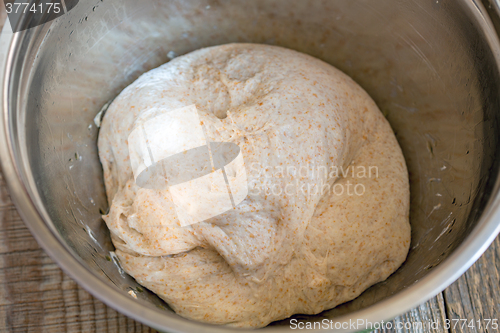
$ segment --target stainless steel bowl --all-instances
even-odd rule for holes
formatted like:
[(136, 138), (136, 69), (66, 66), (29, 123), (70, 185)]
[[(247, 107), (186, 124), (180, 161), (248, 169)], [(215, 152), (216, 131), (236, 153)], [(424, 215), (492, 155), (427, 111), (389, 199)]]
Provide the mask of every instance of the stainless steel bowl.
[[(26, 223), (39, 242), (67, 273), (98, 298), (121, 312), (157, 329), (182, 332), (218, 332), (231, 329), (189, 321), (178, 316), (153, 294), (142, 289), (122, 271), (114, 258), (108, 232), (100, 216), (107, 208), (96, 144), (98, 129), (93, 121), (96, 114), (125, 87), (145, 71), (166, 62), (172, 57), (203, 47), (232, 42), (250, 42), (280, 45), (310, 54), (336, 66), (351, 76), (370, 93), (393, 126), (404, 152), (410, 172), (412, 243), (408, 258), (401, 268), (386, 281), (372, 287), (355, 300), (316, 316), (299, 316), (300, 321), (318, 321), (327, 318), (340, 322), (361, 318), (373, 322), (392, 318), (435, 295), (459, 277), (486, 249), (500, 230), (499, 187), (498, 179), (500, 144), (500, 46), (494, 23), (498, 24), (497, 5), (470, 0), (383, 0), (376, 1), (230, 0), (177, 1), (94, 0), (81, 2), (69, 13), (42, 26), (14, 34), (5, 27), (0, 40), (1, 82), (0, 154), (2, 167), (15, 202)], [(283, 331), (289, 329), (289, 320), (273, 324), (264, 330)], [(129, 295), (129, 290), (136, 292), (137, 300)]]

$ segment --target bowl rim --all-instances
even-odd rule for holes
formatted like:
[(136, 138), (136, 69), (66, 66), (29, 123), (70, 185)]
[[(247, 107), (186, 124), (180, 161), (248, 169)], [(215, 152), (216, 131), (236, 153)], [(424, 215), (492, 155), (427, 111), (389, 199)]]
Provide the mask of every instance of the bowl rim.
[[(22, 219), (39, 244), (62, 269), (81, 286), (95, 297), (114, 309), (155, 329), (176, 332), (189, 332), (193, 331), (211, 333), (236, 331), (241, 333), (241, 329), (196, 322), (142, 303), (128, 296), (117, 288), (110, 288), (110, 284), (88, 270), (77, 256), (64, 244), (55, 230), (50, 227), (50, 218), (42, 205), (38, 192), (29, 189), (35, 183), (29, 180), (21, 164), (16, 161), (16, 152), (13, 144), (14, 138), (8, 117), (10, 108), (9, 97), (9, 89), (16, 49), (26, 31), (13, 33), (9, 24), (5, 24), (0, 39), (0, 165), (11, 197)], [(396, 294), (363, 309), (331, 319), (333, 322), (352, 323), (359, 319), (374, 323), (393, 318), (417, 306), (438, 294), (457, 279), (478, 259), (494, 240), (500, 231), (500, 177), (497, 177), (488, 202), (476, 226), (460, 245), (442, 262), (424, 277)], [(492, 49), (497, 65), (497, 71), (500, 67), (500, 45), (498, 36), (489, 17), (480, 1), (462, 1), (482, 29), (488, 43)], [(277, 332), (288, 331), (290, 327), (264, 327), (260, 330)], [(358, 329), (342, 328), (338, 332), (352, 332)], [(311, 332), (320, 332), (314, 328)]]

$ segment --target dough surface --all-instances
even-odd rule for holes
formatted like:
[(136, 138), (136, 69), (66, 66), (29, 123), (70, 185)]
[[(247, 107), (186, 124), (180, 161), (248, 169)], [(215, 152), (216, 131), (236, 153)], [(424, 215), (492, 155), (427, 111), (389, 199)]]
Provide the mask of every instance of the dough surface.
[[(402, 264), (406, 257), (410, 242), (408, 174), (402, 152), (388, 123), (367, 93), (342, 72), (316, 58), (284, 48), (254, 44), (229, 44), (199, 50), (177, 58), (144, 74), (124, 90), (112, 103), (104, 116), (98, 142), (110, 210), (104, 217), (123, 269), (140, 283), (164, 299), (179, 315), (198, 321), (242, 327), (260, 327), (295, 314), (315, 314), (355, 298), (371, 285), (384, 280)], [(231, 142), (240, 146), (245, 162), (249, 193), (245, 200), (234, 209), (205, 221), (184, 227), (180, 225), (168, 190), (144, 189), (135, 184), (126, 141), (136, 122), (151, 118), (157, 109), (172, 110), (196, 104), (208, 138), (215, 142)]]

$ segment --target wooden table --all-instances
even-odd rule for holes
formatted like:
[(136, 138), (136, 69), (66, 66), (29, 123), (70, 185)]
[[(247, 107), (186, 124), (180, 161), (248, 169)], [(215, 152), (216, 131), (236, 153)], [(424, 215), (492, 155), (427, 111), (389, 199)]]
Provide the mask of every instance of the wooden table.
[[(0, 332), (141, 332), (157, 332), (125, 316), (105, 305), (80, 287), (59, 268), (39, 246), (22, 221), (10, 199), (0, 172)], [(392, 327), (422, 322), (428, 323), (432, 321), (438, 325), (436, 329), (424, 325), (422, 329), (383, 330), (403, 332), (499, 332), (499, 329), (485, 329), (484, 325), (490, 319), (500, 320), (500, 237), (495, 241), (481, 258), (460, 278), (443, 292), (420, 306), (393, 320)], [(474, 322), (476, 327), (461, 327), (464, 319)], [(5, 11), (0, 10), (0, 30), (5, 20)], [(450, 329), (445, 328), (446, 319), (452, 320)], [(482, 323), (482, 328), (477, 327), (478, 320)]]

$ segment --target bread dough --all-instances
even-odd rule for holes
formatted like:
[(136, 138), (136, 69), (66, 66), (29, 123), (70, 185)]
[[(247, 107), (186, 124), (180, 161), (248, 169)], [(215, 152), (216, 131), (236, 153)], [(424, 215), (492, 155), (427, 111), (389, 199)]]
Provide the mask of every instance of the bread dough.
[[(315, 314), (355, 298), (371, 285), (384, 280), (398, 268), (406, 258), (410, 242), (408, 175), (403, 155), (389, 124), (367, 93), (350, 78), (330, 65), (310, 56), (280, 47), (251, 44), (230, 44), (198, 50), (180, 57), (144, 74), (127, 88), (113, 101), (103, 119), (98, 145), (110, 207), (109, 214), (104, 216), (123, 269), (140, 283), (165, 300), (179, 315), (198, 321), (242, 327), (260, 327), (295, 314)], [(213, 218), (181, 228), (168, 190), (144, 189), (135, 184), (126, 141), (136, 122), (151, 118), (155, 110), (173, 110), (192, 104), (196, 105), (210, 141), (236, 143), (244, 155), (249, 194), (236, 208)]]

